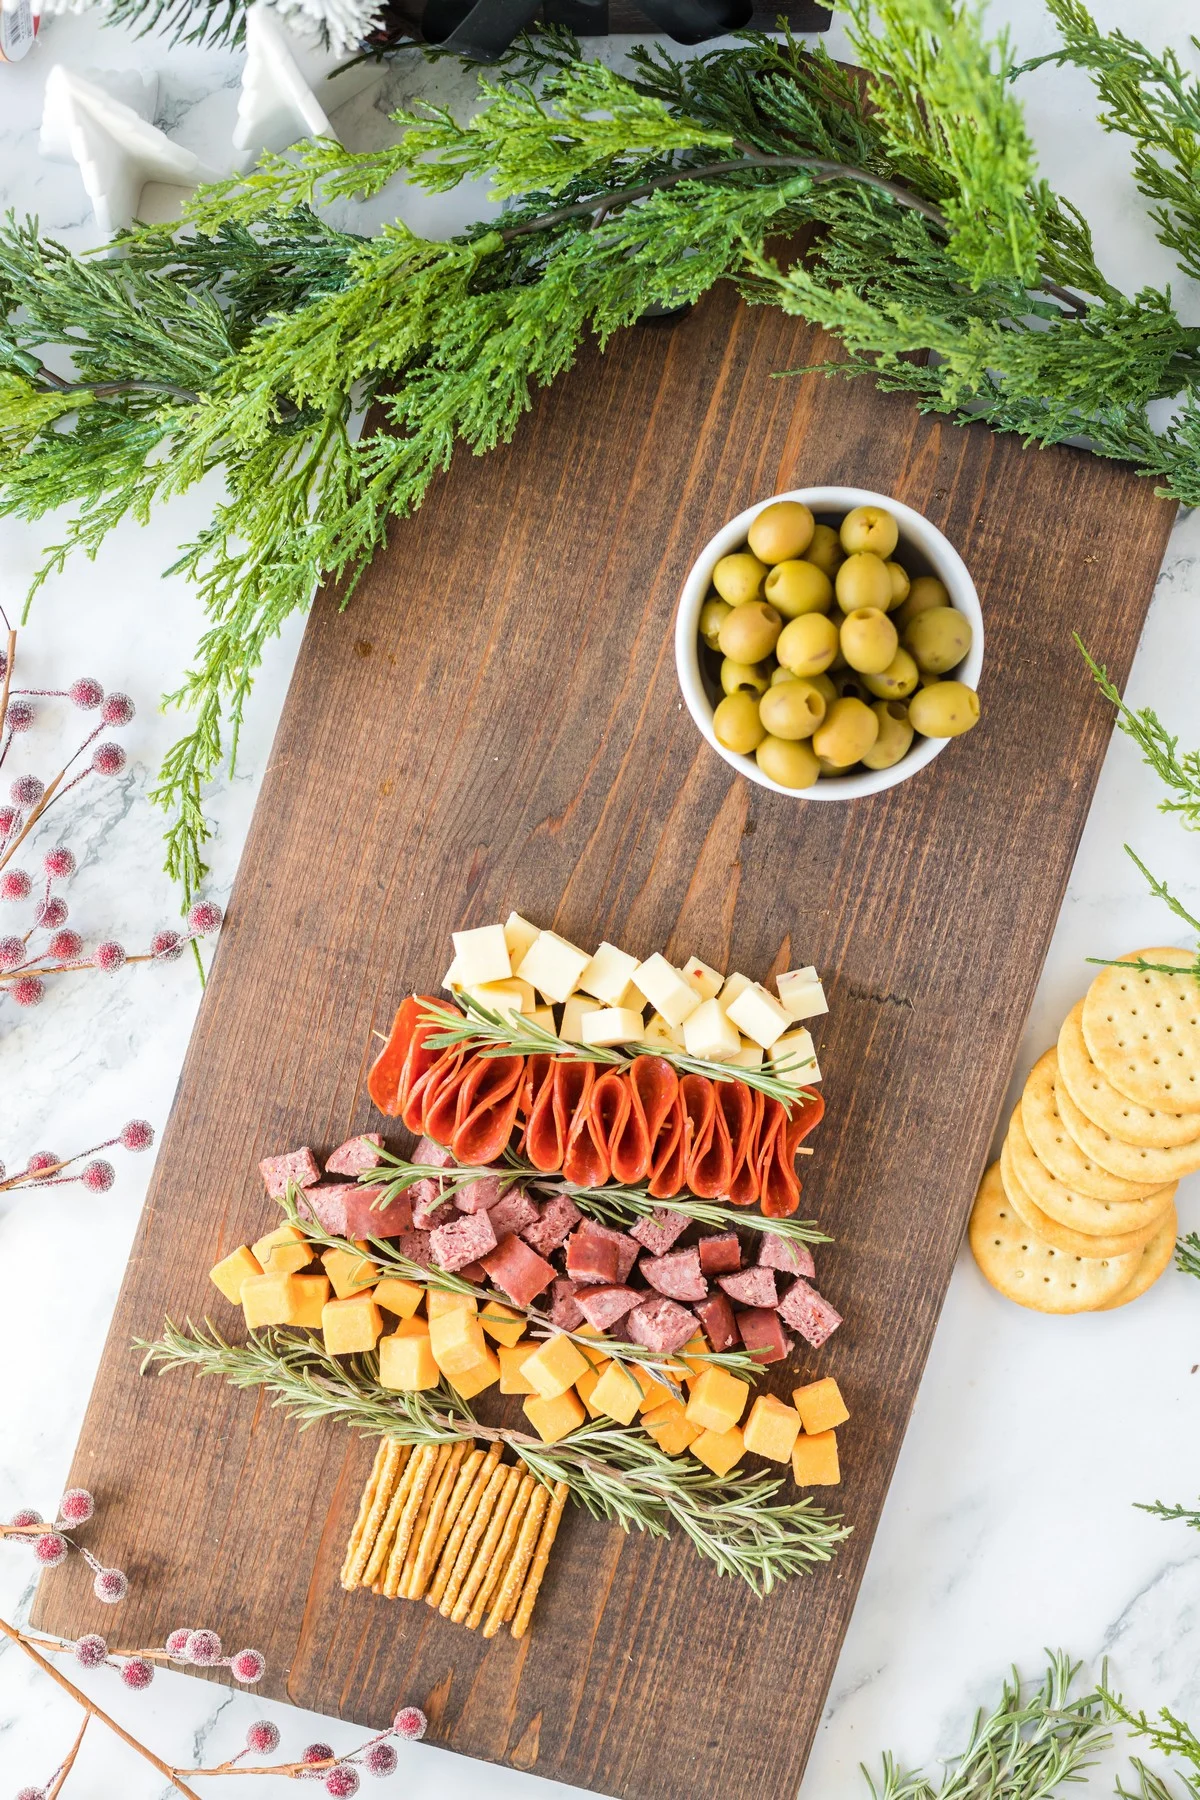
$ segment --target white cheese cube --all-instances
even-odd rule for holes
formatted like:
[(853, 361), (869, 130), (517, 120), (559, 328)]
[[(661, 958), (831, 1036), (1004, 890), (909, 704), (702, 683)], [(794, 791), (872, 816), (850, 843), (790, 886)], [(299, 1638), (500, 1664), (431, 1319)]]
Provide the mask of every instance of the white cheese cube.
[[(811, 1035), (806, 1028), (801, 1027), (787, 1032), (775, 1041), (769, 1051), (772, 1062), (783, 1080), (797, 1089), (818, 1083), (822, 1079)], [(780, 1064), (790, 1064), (780, 1069)]]
[(641, 1041), (648, 1045), (681, 1050), (685, 1048), (683, 1032), (681, 1028), (671, 1027), (659, 1013), (653, 1012), (644, 1028)]
[(464, 988), (508, 979), (513, 973), (503, 926), (497, 924), (452, 934), (460, 983)]
[(554, 1012), (553, 1007), (548, 1005), (534, 1007), (530, 1016), (531, 1022), (552, 1034), (557, 1035)]
[(528, 982), (511, 976), (508, 980), (468, 986), (463, 990), (481, 1006), (500, 1016), (527, 1014), (532, 1014), (535, 1008), (536, 1000), (533, 988)]
[(631, 978), (642, 994), (670, 1025), (681, 1026), (690, 1013), (700, 1004), (700, 995), (683, 978), (679, 971), (660, 953), (656, 953), (635, 967)]
[(460, 967), (456, 956), (442, 979), (441, 986), (453, 992), (461, 991), (463, 984)]
[(584, 1042), (581, 1027), (583, 1015), (599, 1010), (595, 1002), (581, 994), (573, 994), (566, 1000), (558, 1032), (560, 1039), (565, 1042), (578, 1043)]
[(591, 1011), (584, 1014), (581, 1021), (581, 1041), (586, 1045), (609, 1047), (641, 1041), (643, 1031), (643, 1017), (641, 1011), (623, 1008), (609, 1007)]
[(726, 979), (717, 997), (722, 1009), (728, 1012), (729, 1007), (745, 989), (752, 985), (749, 978), (738, 972), (733, 972)]
[(742, 1038), (740, 1049), (736, 1055), (728, 1059), (732, 1066), (754, 1069), (761, 1068), (766, 1054), (760, 1046)]
[(682, 976), (699, 994), (702, 1002), (714, 999), (719, 993), (723, 985), (724, 977), (696, 956), (692, 956), (680, 971)]
[(542, 930), (524, 955), (514, 973), (533, 984), (547, 1000), (563, 1003), (576, 990), (581, 973), (591, 959), (587, 953), (552, 931)]
[(603, 941), (580, 975), (578, 986), (608, 1007), (621, 1007), (623, 994), (631, 984), (631, 978), (639, 960), (609, 942)]
[(503, 928), (506, 945), (508, 949), (512, 966), (515, 970), (526, 952), (539, 934), (539, 928), (533, 925), (515, 911), (511, 911)]
[(708, 1060), (726, 1061), (737, 1055), (741, 1042), (738, 1032), (713, 996), (704, 1000), (684, 1022), (683, 1031), (687, 1055)]
[(618, 1006), (640, 1011), (644, 1009), (645, 1001), (643, 995), (631, 979), (614, 1003)]
[(791, 1022), (788, 1015), (777, 999), (757, 982), (748, 985), (726, 1009), (728, 1017), (742, 1033), (767, 1050), (785, 1032)]
[(821, 982), (812, 966), (780, 973), (776, 983), (779, 998), (790, 1018), (797, 1021), (826, 1014), (829, 1007)]

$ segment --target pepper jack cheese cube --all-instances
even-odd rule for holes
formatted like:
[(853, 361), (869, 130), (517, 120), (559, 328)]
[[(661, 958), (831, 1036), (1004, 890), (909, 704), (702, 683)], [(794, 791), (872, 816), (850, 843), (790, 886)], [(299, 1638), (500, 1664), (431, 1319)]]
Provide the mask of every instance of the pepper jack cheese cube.
[(579, 978), (579, 987), (607, 1007), (622, 1006), (625, 992), (638, 965), (638, 959), (607, 941), (602, 941), (595, 954), (585, 967)]
[[(330, 1285), (325, 1277), (304, 1276), (282, 1270), (248, 1276), (242, 1283), (242, 1303), (247, 1327), (253, 1331), (267, 1325), (321, 1325), (321, 1307), (329, 1297)], [(320, 1302), (312, 1316), (312, 1293), (310, 1289), (319, 1290)]]
[(478, 1318), (484, 1331), (500, 1344), (510, 1347), (516, 1344), (521, 1338), (525, 1323), (523, 1316), (497, 1301), (488, 1300)]
[(448, 1383), (463, 1398), (470, 1399), (499, 1381), (501, 1372), (498, 1356), (486, 1346), (481, 1360), (466, 1370), (447, 1374)]
[(783, 1034), (770, 1048), (769, 1054), (773, 1063), (777, 1065), (790, 1062), (792, 1066), (776, 1070), (788, 1085), (798, 1088), (815, 1084), (821, 1081), (821, 1073), (814, 1051), (813, 1041), (807, 1028), (801, 1027)]
[(509, 954), (511, 966), (515, 970), (526, 952), (539, 934), (539, 928), (533, 925), (514, 910), (510, 912), (503, 929), (506, 944)]
[(726, 978), (717, 998), (723, 1010), (727, 1012), (729, 1007), (752, 983), (744, 974), (734, 971)]
[(804, 1433), (797, 1437), (791, 1455), (793, 1477), (798, 1486), (839, 1485), (840, 1473), (835, 1430), (829, 1429), (816, 1434)]
[(522, 1373), (541, 1397), (548, 1400), (556, 1398), (574, 1385), (577, 1380), (590, 1366), (587, 1359), (567, 1336), (558, 1334), (545, 1341), (522, 1363)]
[(714, 1000), (722, 988), (724, 977), (696, 956), (691, 956), (680, 971), (684, 980), (695, 989), (702, 1001)]
[(639, 1384), (619, 1362), (614, 1360), (602, 1371), (591, 1395), (591, 1405), (597, 1412), (605, 1414), (623, 1424), (629, 1424), (638, 1412), (643, 1396)]
[(782, 972), (777, 976), (776, 985), (780, 1000), (792, 1020), (800, 1021), (828, 1013), (828, 1003), (815, 967), (807, 966), (800, 969)]
[(585, 1013), (581, 1021), (581, 1042), (587, 1045), (607, 1047), (642, 1041), (643, 1016), (641, 1011), (624, 1008), (608, 1007)]
[(474, 1314), (459, 1308), (432, 1318), (429, 1322), (431, 1345), (435, 1360), (444, 1374), (453, 1375), (465, 1372), (484, 1359), (488, 1351), (482, 1329)]
[(728, 1061), (739, 1053), (741, 1045), (739, 1032), (719, 1004), (716, 998), (706, 998), (684, 1022), (683, 1029), (686, 1052), (691, 1056), (708, 1060)]
[(533, 1013), (536, 1002), (535, 992), (529, 983), (516, 977), (511, 977), (505, 980), (467, 986), (462, 990), (483, 1008), (503, 1018)]
[(736, 1425), (723, 1432), (704, 1430), (689, 1446), (691, 1453), (714, 1473), (722, 1477), (732, 1469), (744, 1454), (745, 1446), (741, 1430)]
[(581, 973), (591, 959), (587, 953), (552, 931), (542, 930), (526, 952), (515, 972), (520, 978), (529, 982), (549, 1001), (564, 1003), (577, 988)]
[(743, 1033), (766, 1050), (787, 1030), (791, 1020), (779, 1001), (760, 984), (751, 982), (727, 1008), (728, 1019)]
[(228, 1300), (235, 1304), (240, 1304), (242, 1285), (248, 1277), (258, 1275), (263, 1272), (260, 1264), (249, 1247), (241, 1246), (211, 1269), (210, 1278)]
[(534, 1394), (523, 1403), (523, 1410), (544, 1443), (555, 1443), (583, 1424), (587, 1415), (583, 1404), (573, 1389), (568, 1389), (554, 1398), (548, 1399)]
[(641, 1422), (664, 1454), (674, 1456), (679, 1455), (701, 1435), (701, 1430), (687, 1419), (684, 1407), (674, 1398), (644, 1414)]
[(503, 926), (496, 924), (452, 933), (459, 983), (465, 988), (481, 984), (507, 980), (513, 973)]
[(846, 1422), (850, 1417), (837, 1383), (831, 1376), (793, 1389), (792, 1399), (806, 1433), (816, 1435)]
[[(435, 1388), (439, 1385), (440, 1372), (433, 1356), (428, 1330), (412, 1331), (400, 1330), (379, 1340), (378, 1349), (380, 1386), (401, 1391), (417, 1391)], [(415, 1320), (406, 1323), (416, 1324)]]
[(631, 979), (648, 1001), (670, 1026), (681, 1027), (684, 1021), (700, 1005), (700, 995), (661, 953), (656, 953), (637, 966), (632, 975)]
[(313, 1257), (313, 1247), (300, 1228), (291, 1224), (285, 1224), (264, 1235), (251, 1246), (251, 1251), (264, 1272), (294, 1273), (308, 1266)]
[(572, 994), (565, 1002), (558, 1034), (563, 1042), (582, 1043), (582, 1020), (585, 1015), (599, 1010), (594, 1001), (579, 994)]
[(509, 1346), (501, 1344), (497, 1352), (500, 1369), (500, 1393), (505, 1394), (532, 1394), (537, 1392), (521, 1371), (521, 1364), (538, 1346), (530, 1340)]
[(369, 1293), (347, 1298), (337, 1298), (325, 1303), (322, 1310), (322, 1326), (326, 1351), (332, 1355), (355, 1354), (374, 1349), (382, 1331), (382, 1315)]
[(424, 1297), (425, 1290), (417, 1284), (400, 1278), (386, 1277), (377, 1282), (372, 1296), (376, 1304), (403, 1320), (411, 1319), (416, 1313)]
[[(377, 1266), (364, 1255), (338, 1248), (331, 1248), (321, 1254), (321, 1263), (332, 1285), (334, 1293), (339, 1300), (344, 1299), (374, 1285), (378, 1281), (380, 1272)], [(367, 1246), (364, 1240), (355, 1240), (358, 1251), (365, 1251)]]
[(750, 1043), (747, 1039), (742, 1039), (740, 1048), (737, 1054), (728, 1059), (731, 1066), (755, 1069), (761, 1068), (765, 1057), (765, 1053), (760, 1045)]
[(800, 1431), (801, 1420), (795, 1409), (772, 1395), (764, 1394), (756, 1398), (743, 1429), (744, 1444), (748, 1451), (782, 1463), (787, 1462)]
[(643, 1030), (642, 1039), (643, 1043), (681, 1050), (685, 1048), (683, 1030), (672, 1026), (655, 1010)]
[(710, 1365), (693, 1381), (686, 1410), (689, 1420), (706, 1431), (721, 1434), (737, 1424), (741, 1417), (751, 1390), (748, 1383), (734, 1376), (718, 1365)]

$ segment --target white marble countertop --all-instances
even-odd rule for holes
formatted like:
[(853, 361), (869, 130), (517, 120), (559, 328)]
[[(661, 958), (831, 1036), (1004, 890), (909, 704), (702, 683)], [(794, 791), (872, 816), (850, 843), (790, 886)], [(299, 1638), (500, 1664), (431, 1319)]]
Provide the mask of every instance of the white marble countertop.
[[(802, 1792), (802, 1800), (865, 1794), (857, 1764), (893, 1746), (911, 1765), (951, 1752), (1012, 1661), (1035, 1673), (1048, 1645), (1095, 1663), (1110, 1655), (1115, 1679), (1142, 1705), (1169, 1704), (1200, 1724), (1200, 1541), (1131, 1508), (1137, 1499), (1192, 1499), (1200, 1489), (1200, 1288), (1174, 1271), (1130, 1310), (1073, 1320), (1036, 1317), (1004, 1302), (984, 1285), (965, 1251), (959, 1261)], [(127, 770), (92, 802), (62, 808), (60, 835), (81, 857), (69, 894), (73, 921), (90, 941), (113, 935), (135, 950), (176, 910), (146, 792), (178, 722), (157, 712), (157, 697), (183, 667), (202, 623), (192, 591), (159, 573), (204, 517), (212, 494), (192, 494), (142, 529), (120, 528), (92, 565), (77, 561), (40, 593), (19, 649), (24, 685), (58, 684), (83, 672), (138, 699)], [(49, 1513), (61, 1490), (144, 1195), (151, 1159), (116, 1155), (118, 1182), (110, 1193), (0, 1197), (0, 1367), (0, 1517), (27, 1503)], [(200, 995), (194, 969), (188, 963), (65, 978), (39, 1010), (0, 1018), (0, 1157), (14, 1170), (37, 1148), (67, 1153), (108, 1137), (131, 1115), (165, 1121)], [(42, 88), (49, 68), (155, 68), (162, 80), (159, 122), (211, 164), (227, 161), (240, 58), (132, 38), (71, 16), (52, 21), (25, 63), (0, 69), (0, 205), (39, 214), (44, 227), (74, 246), (96, 241), (76, 169), (36, 155)], [(1200, 843), (1155, 811), (1160, 790), (1127, 740), (1113, 740), (1029, 1024), (1013, 1090), (1090, 977), (1084, 959), (1180, 936), (1122, 851), (1127, 841), (1199, 911)], [(1046, 175), (1093, 219), (1102, 265), (1128, 289), (1174, 276), (1146, 221), (1119, 142), (1099, 132), (1085, 79), (1046, 70), (1022, 85)], [(345, 1750), (362, 1739), (353, 1729), (167, 1673), (136, 1698), (104, 1670), (89, 1678), (98, 1700), (170, 1759), (219, 1760), (241, 1746), (249, 1720), (275, 1716), (293, 1753), (318, 1736)], [(1193, 671), (1200, 665), (1200, 519), (1181, 517), (1172, 538), (1130, 685), (1133, 703), (1152, 702), (1187, 745), (1200, 740)], [(0, 1795), (48, 1777), (75, 1730), (73, 1704), (7, 1645), (0, 1654)], [(238, 773), (215, 797), (211, 892), (223, 899), (231, 884), (299, 639), (297, 621), (269, 649), (248, 716)], [(420, 1796), (563, 1794), (537, 1779), (418, 1746), (406, 1749), (395, 1791)], [(168, 1791), (144, 1764), (96, 1729), (67, 1787), (68, 1796), (156, 1800)], [(1193, 9), (1183, 0), (1142, 0), (1133, 20), (1122, 0), (1094, 0), (1097, 17), (1184, 52)], [(335, 120), (351, 146), (380, 140), (383, 102), (429, 88), (433, 76), (415, 58)], [(18, 613), (44, 535), (0, 520), (0, 605)], [(51, 702), (46, 723), (13, 751), (12, 770), (46, 773), (52, 748), (73, 745), (70, 708)], [(1039, 0), (995, 0), (992, 18), (1009, 22), (1024, 55), (1053, 41)], [(33, 1590), (27, 1554), (0, 1545), (0, 1608), (20, 1614)], [(1200, 1222), (1200, 1177), (1180, 1187), (1184, 1229)], [(220, 1792), (270, 1798), (284, 1783), (233, 1779)], [(1200, 318), (1200, 296), (1172, 281), (1182, 305)], [(87, 1539), (103, 1549), (102, 1517)]]

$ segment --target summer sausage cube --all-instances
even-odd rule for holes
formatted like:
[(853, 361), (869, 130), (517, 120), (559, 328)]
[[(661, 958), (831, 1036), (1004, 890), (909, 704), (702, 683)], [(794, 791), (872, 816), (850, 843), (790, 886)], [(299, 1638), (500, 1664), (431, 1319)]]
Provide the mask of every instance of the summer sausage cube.
[(430, 1246), (433, 1258), (442, 1269), (453, 1272), (480, 1258), (496, 1248), (496, 1239), (488, 1214), (484, 1212), (478, 1214), (458, 1215), (450, 1222), (439, 1226), (431, 1232)]
[(568, 1275), (575, 1281), (614, 1284), (618, 1281), (619, 1260), (616, 1239), (620, 1234), (608, 1230), (591, 1219), (585, 1218), (567, 1241), (566, 1266)]
[(585, 1317), (576, 1299), (578, 1284), (568, 1278), (559, 1277), (554, 1281), (551, 1293), (550, 1322), (562, 1331), (572, 1331), (585, 1322)]
[(500, 1176), (484, 1176), (460, 1186), (453, 1195), (455, 1208), (464, 1213), (474, 1213), (493, 1209), (501, 1200), (503, 1191)]
[(326, 1173), (354, 1177), (378, 1165), (383, 1138), (377, 1133), (365, 1133), (347, 1140), (331, 1153), (326, 1160)]
[(526, 1307), (555, 1280), (555, 1272), (551, 1264), (539, 1256), (516, 1235), (509, 1235), (491, 1252), (482, 1258), (482, 1265), (493, 1282), (502, 1289), (517, 1306)]
[(841, 1315), (813, 1288), (804, 1279), (797, 1279), (779, 1304), (780, 1315), (814, 1348), (822, 1346), (842, 1322)]
[(541, 1208), (539, 1218), (521, 1231), (522, 1237), (534, 1250), (547, 1257), (565, 1241), (582, 1216), (579, 1210), (569, 1196), (560, 1194), (555, 1196)]
[(417, 1229), (430, 1230), (448, 1223), (458, 1215), (453, 1199), (443, 1199), (441, 1182), (435, 1178), (423, 1178), (412, 1185), (408, 1191), (411, 1207), (413, 1224)]
[(777, 1304), (775, 1274), (772, 1269), (757, 1266), (735, 1273), (718, 1277), (718, 1284), (732, 1299), (752, 1308), (774, 1308)]
[(428, 1137), (422, 1136), (417, 1141), (410, 1159), (414, 1165), (422, 1166), (445, 1167), (451, 1163), (452, 1156), (449, 1150)]
[(661, 1353), (669, 1354), (681, 1348), (694, 1335), (697, 1322), (695, 1313), (667, 1298), (655, 1296), (632, 1309), (626, 1317), (624, 1328), (629, 1340)]
[(431, 1250), (431, 1233), (415, 1229), (401, 1234), (395, 1245), (396, 1252), (418, 1266), (428, 1269), (434, 1265)]
[(687, 1215), (660, 1206), (653, 1214), (641, 1218), (629, 1229), (628, 1236), (634, 1239), (654, 1256), (665, 1255), (692, 1222)]
[(741, 1246), (735, 1230), (730, 1230), (702, 1237), (697, 1244), (701, 1268), (706, 1276), (726, 1274), (739, 1270), (741, 1266)]
[(701, 1271), (699, 1251), (693, 1248), (672, 1252), (660, 1257), (642, 1257), (639, 1266), (640, 1271), (649, 1285), (668, 1297), (683, 1302), (694, 1302), (706, 1298), (708, 1285)]
[(289, 1182), (304, 1189), (315, 1185), (321, 1178), (321, 1171), (312, 1150), (307, 1145), (291, 1152), (260, 1160), (259, 1166), (269, 1197), (279, 1199), (285, 1195)]
[(732, 1306), (727, 1296), (719, 1291), (713, 1291), (704, 1301), (697, 1303), (695, 1309), (711, 1349), (715, 1351), (725, 1351), (736, 1347), (739, 1337)]
[(588, 1324), (598, 1331), (607, 1331), (628, 1313), (645, 1296), (638, 1290), (622, 1285), (605, 1286), (585, 1285), (578, 1289), (575, 1297), (578, 1306)]
[(380, 1188), (354, 1184), (345, 1195), (345, 1235), (352, 1237), (393, 1237), (412, 1228), (413, 1223), (410, 1196), (405, 1191), (383, 1205), (378, 1204), (384, 1191)]
[(520, 1232), (538, 1219), (538, 1206), (520, 1187), (511, 1187), (497, 1203), (488, 1210), (498, 1243), (507, 1235)]
[(757, 1260), (759, 1265), (795, 1276), (812, 1277), (815, 1273), (815, 1267), (811, 1251), (807, 1245), (785, 1238), (774, 1232), (763, 1232), (761, 1238)]
[(786, 1358), (791, 1341), (781, 1322), (777, 1311), (763, 1308), (745, 1309), (736, 1315), (736, 1322), (744, 1345), (757, 1361), (768, 1363)]

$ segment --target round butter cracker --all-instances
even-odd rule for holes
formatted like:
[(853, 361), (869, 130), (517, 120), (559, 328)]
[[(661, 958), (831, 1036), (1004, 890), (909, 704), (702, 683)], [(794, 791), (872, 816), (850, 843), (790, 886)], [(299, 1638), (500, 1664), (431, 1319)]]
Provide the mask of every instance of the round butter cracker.
[(1063, 1184), (1077, 1194), (1101, 1200), (1129, 1201), (1144, 1198), (1163, 1184), (1159, 1181), (1124, 1180), (1088, 1157), (1063, 1123), (1057, 1102), (1056, 1083), (1058, 1060), (1056, 1047), (1051, 1049), (1038, 1060), (1028, 1077), (1020, 1104), (1021, 1119), (1035, 1157)]
[(1104, 1303), (1095, 1310), (1109, 1310), (1123, 1306), (1140, 1297), (1154, 1284), (1170, 1265), (1175, 1247), (1178, 1224), (1175, 1208), (1171, 1204), (1166, 1215), (1142, 1252), (1136, 1270), (1129, 1284), (1113, 1298)]
[(1016, 1214), (1004, 1192), (998, 1165), (993, 1163), (983, 1178), (970, 1220), (969, 1242), (977, 1263), (986, 1280), (1002, 1295), (1029, 1309), (1051, 1314), (1073, 1314), (1098, 1309), (1130, 1285), (1143, 1252), (1107, 1259), (1085, 1259), (1062, 1251), (1036, 1237)]
[(1022, 1187), (1013, 1170), (1010, 1149), (1006, 1138), (999, 1165), (1004, 1192), (1016, 1214), (1036, 1236), (1060, 1250), (1089, 1259), (1140, 1254), (1159, 1227), (1155, 1221), (1138, 1231), (1102, 1236), (1089, 1235), (1061, 1224), (1037, 1206)]
[(1129, 1144), (1158, 1148), (1200, 1142), (1200, 1115), (1144, 1107), (1113, 1087), (1091, 1059), (1082, 1031), (1083, 1002), (1079, 1002), (1066, 1017), (1058, 1039), (1059, 1079), (1078, 1108), (1103, 1131)]
[(1119, 1235), (1140, 1230), (1152, 1221), (1157, 1221), (1174, 1196), (1176, 1184), (1166, 1185), (1140, 1200), (1103, 1200), (1080, 1194), (1063, 1183), (1035, 1156), (1024, 1127), (1020, 1108), (1013, 1112), (1008, 1131), (1013, 1169), (1023, 1189), (1040, 1208), (1060, 1223), (1087, 1234), (1099, 1236)]
[(1060, 1079), (1055, 1085), (1055, 1097), (1062, 1123), (1085, 1156), (1094, 1163), (1125, 1179), (1147, 1185), (1162, 1186), (1200, 1170), (1200, 1143), (1185, 1144), (1167, 1148), (1141, 1146), (1127, 1143), (1098, 1127), (1076, 1105), (1064, 1083)]
[(1200, 984), (1190, 972), (1195, 966), (1195, 955), (1175, 947), (1152, 947), (1122, 959), (1126, 964), (1140, 959), (1181, 969), (1179, 975), (1119, 966), (1104, 967), (1085, 996), (1081, 1021), (1084, 1038), (1093, 1061), (1115, 1089), (1148, 1107), (1200, 1115)]

